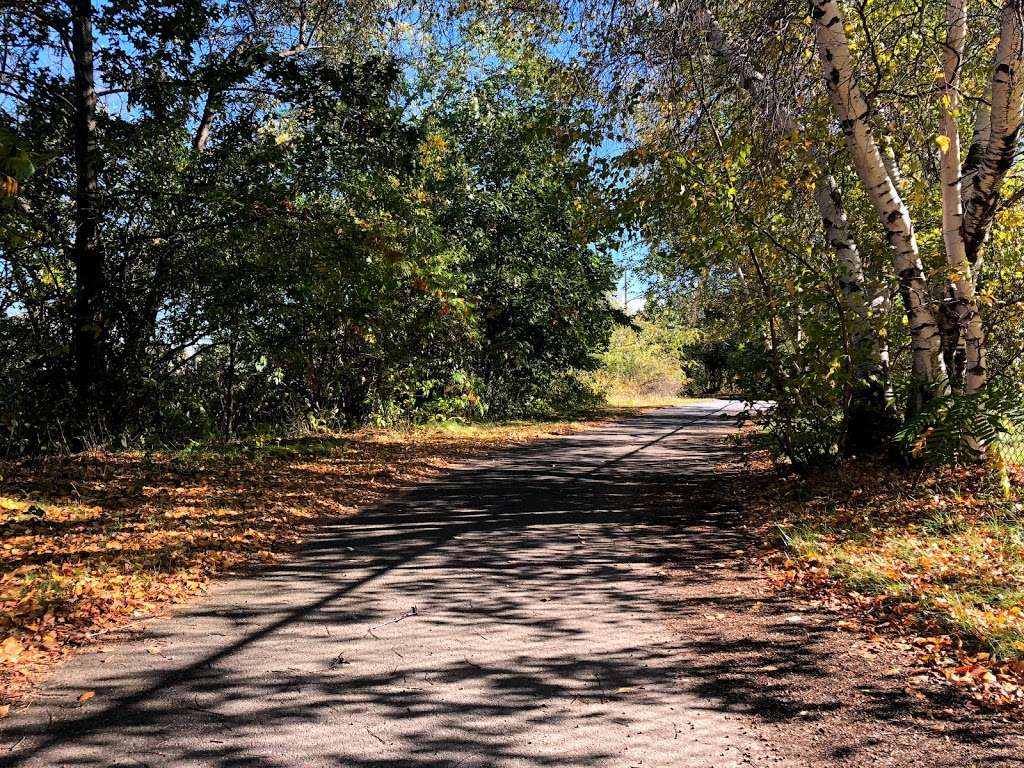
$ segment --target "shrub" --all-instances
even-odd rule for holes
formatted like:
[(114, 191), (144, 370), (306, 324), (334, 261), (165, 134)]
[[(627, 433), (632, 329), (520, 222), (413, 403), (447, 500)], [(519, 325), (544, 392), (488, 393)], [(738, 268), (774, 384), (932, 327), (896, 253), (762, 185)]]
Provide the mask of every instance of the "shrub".
[(612, 400), (670, 399), (678, 396), (688, 380), (683, 371), (680, 351), (685, 340), (686, 332), (664, 327), (640, 318), (630, 325), (617, 328), (613, 331), (609, 347), (602, 358), (603, 365), (593, 376), (595, 385)]

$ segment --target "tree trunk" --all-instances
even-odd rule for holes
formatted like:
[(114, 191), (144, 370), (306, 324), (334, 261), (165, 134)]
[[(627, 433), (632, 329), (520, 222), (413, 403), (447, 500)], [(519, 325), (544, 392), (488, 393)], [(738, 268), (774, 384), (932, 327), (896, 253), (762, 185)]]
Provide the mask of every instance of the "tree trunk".
[(952, 333), (947, 335), (945, 343), (955, 350), (962, 338), (965, 355), (964, 364), (963, 391), (969, 395), (985, 387), (986, 376), (984, 333), (981, 315), (976, 298), (972, 270), (965, 243), (961, 186), (960, 140), (958, 119), (961, 64), (967, 31), (966, 0), (947, 0), (946, 15), (947, 35), (943, 55), (944, 82), (940, 102), (942, 124), (940, 136), (943, 238), (950, 273), (946, 302), (947, 314), (956, 321)]
[(978, 106), (976, 111), (971, 144), (962, 168), (961, 189), (961, 197), (966, 197), (968, 190), (972, 188), (972, 180), (979, 168), (988, 146), (991, 135), (991, 111), (992, 89), (990, 84)]
[(845, 417), (844, 435), (840, 449), (846, 454), (874, 453), (884, 448), (884, 444), (895, 431), (896, 423), (891, 405), (894, 398), (891, 385), (889, 348), (884, 339), (875, 332), (870, 321), (870, 307), (865, 295), (863, 263), (855, 242), (851, 235), (837, 184), (830, 174), (822, 172), (815, 181), (815, 196), (827, 238), (837, 258), (840, 268), (839, 284), (845, 304), (856, 320), (850, 324), (850, 345), (856, 359), (854, 369), (855, 379)]
[(1019, 136), (1024, 118), (1021, 111), (1024, 104), (1024, 0), (1008, 0), (1002, 10), (999, 44), (996, 51), (991, 89), (991, 105), (979, 114), (979, 123), (968, 159), (962, 191), (963, 201), (963, 235), (968, 261), (976, 274), (981, 266), (981, 247), (990, 231), (1004, 180), (1014, 161)]
[(241, 60), (256, 38), (256, 33), (254, 29), (243, 36), (225, 58), (223, 71), (218, 73), (216, 81), (210, 87), (205, 96), (203, 108), (193, 139), (193, 148), (199, 152), (204, 151), (211, 137), (214, 122), (219, 110), (223, 109), (225, 91), (235, 80), (244, 79), (247, 73), (245, 68), (241, 66)]
[(920, 257), (914, 229), (909, 212), (887, 168), (867, 119), (869, 110), (856, 82), (842, 15), (835, 0), (812, 0), (812, 16), (815, 22), (817, 49), (834, 109), (842, 127), (853, 162), (867, 194), (886, 231), (908, 318), (911, 337), (912, 367), (916, 390), (910, 401), (910, 410), (914, 413), (924, 400), (948, 391), (948, 380), (942, 353), (940, 332), (930, 302), (928, 283)]
[(230, 443), (234, 434), (234, 423), (235, 401), (234, 396), (236, 368), (236, 348), (235, 335), (230, 333), (228, 343), (228, 358), (225, 379), (223, 434), (224, 444)]
[(72, 47), (74, 71), (74, 155), (76, 174), (75, 209), (75, 233), (71, 256), (75, 269), (72, 346), (74, 359), (73, 382), (76, 398), (76, 414), (80, 427), (84, 426), (96, 412), (105, 387), (106, 352), (104, 255), (99, 235), (99, 196), (96, 130), (96, 98), (93, 53), (92, 19), (93, 9), (91, 0), (72, 0)]
[(214, 119), (216, 115), (221, 94), (215, 90), (210, 90), (206, 96), (203, 110), (193, 140), (193, 148), (197, 151), (204, 151), (210, 139)]
[[(814, 197), (819, 211), (826, 240), (835, 255), (839, 269), (838, 283), (843, 300), (853, 317), (850, 334), (855, 382), (846, 416), (848, 427), (843, 449), (852, 452), (876, 451), (882, 438), (893, 431), (894, 423), (890, 413), (891, 393), (888, 344), (873, 329), (870, 319), (870, 306), (865, 294), (865, 277), (862, 257), (850, 229), (839, 189), (834, 177), (826, 171), (823, 159), (813, 151), (809, 160), (819, 169), (815, 179)], [(777, 94), (771, 83), (721, 27), (714, 16), (702, 4), (697, 7), (696, 21), (706, 31), (709, 48), (724, 60), (730, 73), (774, 122), (779, 136), (786, 138), (799, 133), (800, 128), (790, 106), (779, 102)]]

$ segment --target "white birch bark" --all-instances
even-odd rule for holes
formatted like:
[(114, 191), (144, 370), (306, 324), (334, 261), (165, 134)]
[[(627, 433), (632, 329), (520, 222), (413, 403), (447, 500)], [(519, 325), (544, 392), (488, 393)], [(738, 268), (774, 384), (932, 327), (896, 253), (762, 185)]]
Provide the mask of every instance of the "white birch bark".
[(961, 196), (965, 199), (972, 186), (972, 179), (979, 167), (987, 149), (991, 133), (991, 85), (990, 83), (976, 109), (972, 140), (967, 155), (962, 167), (961, 190)]
[[(941, 159), (942, 229), (949, 274), (947, 309), (957, 322), (954, 334), (964, 340), (965, 354), (964, 392), (970, 394), (978, 391), (985, 385), (986, 375), (984, 333), (981, 314), (978, 305), (964, 235), (961, 190), (961, 173), (959, 125), (961, 66), (967, 31), (967, 15), (966, 0), (947, 0), (946, 7), (947, 38), (943, 49), (943, 87), (940, 100), (941, 122), (940, 145)], [(955, 338), (946, 343), (956, 343)]]
[(868, 107), (857, 84), (842, 14), (836, 0), (812, 0), (811, 7), (815, 26), (817, 50), (834, 109), (840, 121), (853, 162), (867, 194), (885, 229), (893, 252), (894, 267), (898, 275), (908, 318), (912, 345), (912, 367), (915, 380), (931, 394), (944, 394), (948, 389), (948, 380), (942, 356), (941, 337), (931, 306), (927, 280), (920, 257), (913, 224), (908, 210), (888, 171), (868, 121)]
[(870, 321), (870, 306), (864, 293), (865, 277), (860, 252), (850, 232), (838, 185), (831, 174), (820, 171), (815, 180), (814, 196), (822, 220), (825, 236), (836, 257), (840, 267), (839, 285), (845, 302), (857, 319), (851, 330), (851, 342), (855, 348), (866, 348), (871, 363), (888, 370), (888, 347), (873, 330)]
[[(849, 226), (838, 186), (833, 176), (825, 171), (820, 159), (816, 155), (811, 158), (818, 169), (815, 179), (814, 197), (820, 214), (826, 240), (836, 256), (840, 271), (838, 283), (845, 302), (856, 318), (851, 331), (852, 346), (864, 351), (872, 368), (888, 370), (888, 347), (873, 330), (870, 321), (870, 307), (864, 293), (865, 278), (862, 258)], [(750, 62), (745, 52), (732, 41), (713, 15), (700, 2), (695, 13), (697, 25), (706, 31), (708, 45), (725, 63), (730, 73), (764, 111), (781, 137), (787, 138), (800, 132), (800, 127), (789, 105), (780, 102), (776, 90), (760, 70)]]
[(991, 103), (986, 114), (979, 115), (988, 123), (982, 125), (983, 135), (987, 133), (984, 149), (975, 169), (973, 160), (969, 165), (969, 174), (963, 186), (964, 213), (963, 230), (968, 259), (976, 273), (980, 266), (982, 246), (990, 231), (1004, 180), (1013, 163), (1022, 126), (1024, 103), (1024, 0), (1008, 0), (1002, 9), (999, 44), (996, 50), (991, 90)]

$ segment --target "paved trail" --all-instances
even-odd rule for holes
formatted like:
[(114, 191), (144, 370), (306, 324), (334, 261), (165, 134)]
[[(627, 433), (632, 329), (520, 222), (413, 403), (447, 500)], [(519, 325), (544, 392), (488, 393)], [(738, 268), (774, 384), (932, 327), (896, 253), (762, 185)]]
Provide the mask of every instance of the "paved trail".
[[(567, 438), (513, 451), (406, 492), (390, 503), (328, 527), (290, 563), (218, 586), (213, 593), (140, 637), (74, 660), (53, 680), (33, 708), (4, 722), (0, 762), (14, 766), (404, 766), (572, 766), (718, 768), (778, 761), (741, 715), (727, 712), (719, 699), (701, 698), (687, 677), (695, 651), (665, 623), (675, 606), (664, 584), (667, 560), (700, 568), (736, 547), (725, 524), (703, 502), (702, 488), (730, 457), (722, 444), (738, 405), (717, 402), (664, 410)], [(80, 706), (77, 696), (95, 689), (95, 698)]]

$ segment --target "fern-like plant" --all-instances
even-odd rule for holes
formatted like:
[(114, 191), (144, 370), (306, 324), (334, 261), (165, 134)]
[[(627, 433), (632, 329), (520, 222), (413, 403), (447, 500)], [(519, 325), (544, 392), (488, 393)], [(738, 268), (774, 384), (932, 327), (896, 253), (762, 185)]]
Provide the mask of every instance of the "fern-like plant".
[[(987, 454), (999, 453), (1002, 441), (1006, 436), (1024, 431), (1024, 392), (1017, 388), (993, 386), (981, 392), (968, 395), (953, 394), (935, 398), (913, 419), (907, 422), (897, 435), (898, 440), (913, 458), (936, 464), (977, 462)], [(999, 456), (997, 460), (1000, 464), (1003, 458)]]

